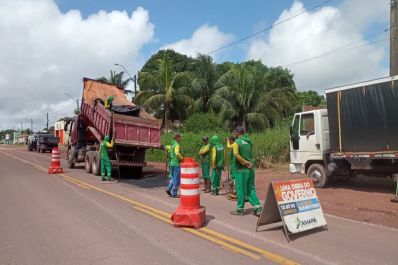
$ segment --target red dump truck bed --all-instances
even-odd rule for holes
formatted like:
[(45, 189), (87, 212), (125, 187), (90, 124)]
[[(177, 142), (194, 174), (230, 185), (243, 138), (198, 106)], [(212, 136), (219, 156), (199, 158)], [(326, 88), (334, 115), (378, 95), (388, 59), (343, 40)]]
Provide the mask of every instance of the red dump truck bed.
[(100, 139), (106, 135), (110, 135), (116, 144), (141, 147), (146, 148), (155, 148), (160, 147), (160, 122), (147, 113), (143, 109), (139, 110), (139, 114), (135, 116), (111, 112), (105, 109), (101, 101), (105, 101), (111, 94), (114, 98), (113, 103), (114, 106), (123, 106), (133, 108), (137, 107), (125, 97), (123, 90), (113, 85), (90, 79), (84, 78), (84, 84), (81, 111), (81, 115), (87, 125), (87, 130), (91, 131), (95, 138)]
[[(110, 84), (86, 78), (83, 78), (83, 93), (81, 107), (81, 113), (72, 120), (67, 123), (66, 130), (70, 136), (68, 144), (67, 157), (68, 167), (73, 169), (76, 163), (84, 162), (86, 172), (99, 176), (101, 165), (99, 147), (100, 143), (104, 136), (108, 135), (115, 143), (114, 147), (108, 150), (109, 157), (112, 167), (118, 167), (119, 174), (130, 177), (139, 177), (144, 166), (146, 166), (145, 157), (145, 151), (149, 148), (160, 148), (160, 122), (142, 109), (130, 102), (126, 97), (123, 89)], [(105, 109), (104, 102), (109, 96), (113, 96), (114, 99), (111, 110)]]

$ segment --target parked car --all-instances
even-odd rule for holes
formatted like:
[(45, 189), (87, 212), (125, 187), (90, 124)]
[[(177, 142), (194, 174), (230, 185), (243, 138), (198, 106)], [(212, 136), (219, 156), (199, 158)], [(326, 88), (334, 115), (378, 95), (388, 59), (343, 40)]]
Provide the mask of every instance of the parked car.
[(28, 137), (28, 150), (31, 151), (35, 150), (35, 151), (43, 153), (47, 151), (51, 151), (54, 147), (58, 147), (59, 139), (59, 138), (51, 134), (35, 134)]

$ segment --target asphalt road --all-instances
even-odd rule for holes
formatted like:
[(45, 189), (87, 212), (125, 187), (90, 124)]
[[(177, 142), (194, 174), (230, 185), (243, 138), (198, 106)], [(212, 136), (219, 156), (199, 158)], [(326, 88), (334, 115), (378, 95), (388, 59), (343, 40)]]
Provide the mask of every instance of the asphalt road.
[(50, 154), (40, 154), (19, 149), (0, 146), (0, 264), (259, 264), (291, 264), (295, 262), (303, 264), (396, 264), (398, 240), (398, 230), (379, 226), (371, 225), (326, 215), (329, 231), (320, 231), (295, 238), (288, 244), (280, 228), (255, 233), (256, 217), (250, 215), (242, 217), (229, 216), (229, 212), (234, 206), (233, 202), (227, 201), (224, 196), (211, 197), (206, 194), (202, 196), (202, 205), (206, 205), (208, 221), (206, 228), (199, 230), (175, 228), (169, 222), (169, 216), (178, 204), (178, 200), (168, 198), (164, 192), (165, 180), (160, 176), (138, 180), (130, 180), (117, 183), (104, 184), (96, 177), (85, 173), (83, 169), (66, 170), (64, 175), (50, 175), (45, 172), (50, 160)]

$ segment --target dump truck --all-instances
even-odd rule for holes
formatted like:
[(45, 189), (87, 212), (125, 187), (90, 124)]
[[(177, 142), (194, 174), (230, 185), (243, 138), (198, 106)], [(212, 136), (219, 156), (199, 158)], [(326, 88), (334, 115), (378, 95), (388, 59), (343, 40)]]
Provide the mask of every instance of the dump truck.
[(290, 130), (290, 172), (305, 174), (312, 178), (316, 187), (325, 187), (330, 180), (337, 179), (348, 180), (352, 177), (360, 174), (368, 176), (390, 176), (396, 179), (398, 172), (398, 75), (329, 89), (325, 91), (326, 96), (327, 108), (303, 112), (295, 114)]
[[(145, 150), (152, 148), (160, 148), (160, 122), (140, 107), (135, 105), (127, 99), (123, 88), (104, 82), (87, 78), (83, 78), (83, 91), (81, 103), (80, 114), (76, 116), (65, 124), (65, 131), (69, 136), (66, 155), (67, 163), (68, 168), (74, 168), (76, 163), (84, 163), (86, 172), (96, 175), (100, 175), (101, 160), (100, 159), (99, 147), (102, 140), (107, 134), (114, 142), (114, 148), (109, 151), (109, 155), (113, 169), (117, 169), (123, 175), (127, 177), (140, 177), (143, 167), (146, 167), (145, 156)], [(104, 103), (109, 96), (113, 96), (113, 100), (111, 108), (105, 108)]]

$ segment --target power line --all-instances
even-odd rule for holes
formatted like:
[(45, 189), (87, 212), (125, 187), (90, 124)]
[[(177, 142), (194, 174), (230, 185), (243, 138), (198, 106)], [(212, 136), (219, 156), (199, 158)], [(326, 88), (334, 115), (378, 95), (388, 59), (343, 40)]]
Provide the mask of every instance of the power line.
[(340, 52), (348, 51), (366, 46), (389, 40), (389, 38), (375, 41), (367, 43), (349, 48), (346, 47), (349, 47), (356, 43), (374, 38), (374, 37), (387, 32), (391, 29), (387, 28), (382, 31), (372, 34), (362, 39), (359, 39), (334, 49), (328, 51), (324, 53), (305, 59), (290, 63), (280, 66), (282, 67), (286, 67), (301, 64), (327, 56)]
[(292, 16), (278, 22), (274, 24), (256, 32), (252, 34), (240, 39), (236, 41), (216, 49), (209, 52), (206, 54), (211, 54), (219, 51), (232, 46), (239, 43), (254, 37), (262, 33), (282, 24), (286, 22), (303, 14), (307, 13), (324, 5), (332, 1), (333, 0), (327, 0), (323, 2), (312, 7), (311, 8), (296, 14)]

